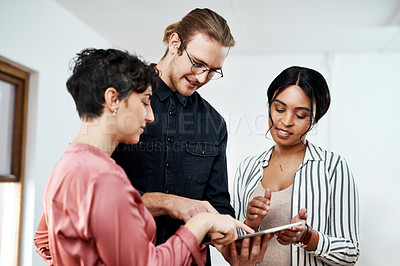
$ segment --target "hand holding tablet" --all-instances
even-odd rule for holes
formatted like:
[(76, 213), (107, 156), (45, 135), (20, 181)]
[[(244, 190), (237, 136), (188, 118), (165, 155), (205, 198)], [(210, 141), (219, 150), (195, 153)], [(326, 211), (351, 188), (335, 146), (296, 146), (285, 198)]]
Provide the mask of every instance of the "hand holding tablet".
[(289, 224), (272, 228), (260, 231), (255, 233), (239, 236), (237, 240), (243, 239), (244, 238), (253, 237), (258, 235), (262, 235), (279, 231), (293, 227), (297, 226), (302, 225), (303, 222), (295, 222), (297, 223)]

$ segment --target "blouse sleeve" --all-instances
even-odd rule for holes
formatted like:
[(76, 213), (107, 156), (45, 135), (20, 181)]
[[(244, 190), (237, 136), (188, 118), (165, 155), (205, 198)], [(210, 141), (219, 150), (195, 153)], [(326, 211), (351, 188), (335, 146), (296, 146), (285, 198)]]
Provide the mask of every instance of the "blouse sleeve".
[(96, 242), (95, 244), (101, 258), (106, 265), (178, 265), (189, 264), (194, 260), (199, 264), (204, 264), (206, 248), (198, 244), (194, 235), (186, 227), (181, 227), (176, 234), (165, 243), (156, 247), (153, 242), (155, 235), (155, 226), (151, 222), (152, 217), (150, 213), (146, 214), (147, 210), (141, 200), (140, 195), (133, 190), (128, 180), (121, 180), (121, 178), (114, 176), (102, 176), (92, 187), (92, 193), (90, 213), (90, 230)]
[(253, 192), (258, 183), (262, 177), (262, 171), (258, 161), (260, 157), (251, 156), (244, 159), (239, 165), (236, 171), (235, 177), (232, 190), (232, 201), (231, 203), (235, 211), (237, 219), (243, 222), (246, 218), (247, 211), (247, 207), (251, 193)]
[(332, 173), (330, 182), (332, 188), (331, 195), (332, 199), (330, 225), (329, 223), (330, 231), (329, 235), (319, 232), (319, 240), (317, 248), (314, 252), (317, 255), (325, 262), (330, 265), (354, 265), (357, 261), (360, 254), (359, 243), (359, 198), (356, 184), (350, 169), (344, 159), (342, 158), (335, 169)]
[(236, 216), (237, 219), (243, 222), (245, 220), (246, 216), (246, 208), (248, 199), (244, 197), (244, 189), (245, 189), (244, 185), (246, 182), (247, 178), (244, 174), (242, 169), (246, 167), (244, 161), (242, 161), (237, 168), (232, 188), (232, 194), (231, 192), (232, 197), (231, 204), (234, 209)]
[(39, 224), (35, 233), (34, 242), (37, 248), (36, 250), (39, 255), (45, 260), (48, 265), (53, 265), (52, 258), (50, 252), (49, 245), (48, 230), (46, 222), (44, 213), (43, 213), (40, 220)]

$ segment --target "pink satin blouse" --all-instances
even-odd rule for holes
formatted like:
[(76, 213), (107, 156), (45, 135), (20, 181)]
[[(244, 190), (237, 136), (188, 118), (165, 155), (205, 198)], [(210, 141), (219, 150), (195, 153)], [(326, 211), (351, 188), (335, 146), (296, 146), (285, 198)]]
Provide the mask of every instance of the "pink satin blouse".
[(184, 225), (164, 244), (155, 246), (156, 228), (154, 219), (144, 205), (138, 192), (130, 183), (123, 169), (116, 164), (105, 152), (92, 146), (81, 144), (70, 144), (62, 157), (55, 166), (47, 183), (43, 197), (45, 209), (36, 232), (34, 241), (40, 256), (50, 265), (189, 265), (193, 262), (203, 265), (206, 259), (206, 250), (204, 245), (199, 245), (195, 237)]

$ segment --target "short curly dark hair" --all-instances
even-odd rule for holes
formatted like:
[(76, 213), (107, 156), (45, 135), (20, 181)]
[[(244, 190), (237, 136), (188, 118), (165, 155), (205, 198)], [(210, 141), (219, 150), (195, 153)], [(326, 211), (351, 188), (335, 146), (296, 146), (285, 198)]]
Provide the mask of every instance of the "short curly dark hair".
[(102, 115), (105, 101), (104, 94), (108, 87), (112, 87), (116, 89), (119, 94), (119, 99), (123, 99), (127, 97), (134, 91), (138, 93), (144, 92), (150, 84), (151, 88), (156, 88), (158, 80), (158, 75), (155, 69), (147, 64), (136, 56), (132, 55), (127, 52), (114, 49), (109, 49), (105, 50), (101, 49), (88, 48), (81, 51), (74, 60), (74, 65), (72, 69), (72, 74), (66, 83), (67, 89), (74, 99), (79, 116), (83, 119), (88, 120), (98, 117)]

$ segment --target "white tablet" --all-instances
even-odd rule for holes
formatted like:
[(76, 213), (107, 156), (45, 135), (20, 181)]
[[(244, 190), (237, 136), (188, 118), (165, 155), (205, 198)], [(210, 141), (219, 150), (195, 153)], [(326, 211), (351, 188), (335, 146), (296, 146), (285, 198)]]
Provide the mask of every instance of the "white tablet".
[(261, 235), (274, 232), (279, 231), (290, 228), (296, 226), (298, 226), (302, 224), (302, 222), (295, 222), (297, 223), (289, 224), (272, 228), (264, 230), (250, 234), (243, 235), (238, 237), (238, 240), (249, 237), (258, 236), (256, 235)]

